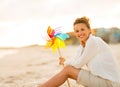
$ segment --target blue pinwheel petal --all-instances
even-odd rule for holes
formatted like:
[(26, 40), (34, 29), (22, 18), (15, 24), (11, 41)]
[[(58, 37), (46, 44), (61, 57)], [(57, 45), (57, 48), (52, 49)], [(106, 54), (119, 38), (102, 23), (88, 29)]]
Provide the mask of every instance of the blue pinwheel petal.
[(62, 34), (57, 34), (56, 37), (62, 40), (67, 40), (65, 39), (69, 38), (69, 35), (65, 33), (60, 33)]

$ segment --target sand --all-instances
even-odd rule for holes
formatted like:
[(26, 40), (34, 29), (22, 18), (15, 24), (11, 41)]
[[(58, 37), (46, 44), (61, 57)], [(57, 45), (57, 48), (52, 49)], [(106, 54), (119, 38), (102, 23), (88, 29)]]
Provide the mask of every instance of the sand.
[[(28, 46), (30, 47), (18, 48), (1, 48), (0, 51), (0, 87), (37, 87), (37, 85), (46, 81), (49, 79), (63, 68), (58, 64), (59, 56), (58, 52), (52, 52), (51, 49), (45, 49), (44, 47), (40, 46)], [(64, 49), (61, 49), (62, 56), (66, 58), (67, 61), (74, 57), (76, 52), (77, 46), (68, 46)], [(120, 44), (115, 44), (117, 45), (110, 45), (111, 49), (112, 47), (113, 52), (117, 58), (117, 59), (120, 64), (120, 54), (119, 56), (120, 50)], [(75, 87), (76, 83), (74, 80), (69, 79), (70, 83), (71, 83), (71, 87)], [(60, 87), (67, 87), (67, 83), (65, 83)], [(82, 87), (81, 85), (80, 87)]]

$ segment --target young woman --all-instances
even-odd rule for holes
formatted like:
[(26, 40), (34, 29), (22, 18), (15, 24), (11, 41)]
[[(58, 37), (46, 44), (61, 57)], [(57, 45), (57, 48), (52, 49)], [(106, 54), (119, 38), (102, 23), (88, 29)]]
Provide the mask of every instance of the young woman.
[[(119, 83), (120, 83), (119, 71), (118, 66), (116, 60), (112, 54), (111, 50), (107, 44), (100, 38), (92, 35), (91, 32), (90, 26), (88, 18), (84, 17), (80, 18), (77, 18), (74, 23), (74, 31), (75, 35), (78, 39), (80, 41), (80, 45), (79, 45), (76, 57), (69, 63), (66, 66), (62, 71), (57, 74), (52, 78), (43, 84), (37, 87), (58, 87), (61, 85), (69, 78), (76, 80), (77, 83), (82, 85), (86, 87), (120, 87)], [(64, 64), (64, 58), (60, 58), (60, 64)], [(82, 68), (85, 64), (89, 70), (86, 70)]]

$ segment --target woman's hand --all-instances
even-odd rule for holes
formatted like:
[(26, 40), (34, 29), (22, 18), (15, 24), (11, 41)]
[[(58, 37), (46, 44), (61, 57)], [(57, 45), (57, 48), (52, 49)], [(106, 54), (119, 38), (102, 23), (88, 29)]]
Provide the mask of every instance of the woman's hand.
[(60, 65), (64, 65), (65, 59), (66, 58), (60, 57), (59, 58), (59, 63)]

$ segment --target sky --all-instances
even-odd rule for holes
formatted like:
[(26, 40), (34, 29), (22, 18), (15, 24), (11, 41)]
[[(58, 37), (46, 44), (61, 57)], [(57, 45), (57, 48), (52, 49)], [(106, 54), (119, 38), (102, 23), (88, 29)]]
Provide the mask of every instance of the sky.
[(65, 32), (73, 31), (73, 23), (75, 19), (79, 17), (86, 16), (90, 19), (91, 26), (92, 28), (103, 27), (107, 28), (114, 27), (119, 27), (120, 29), (120, 0), (0, 0), (0, 47), (7, 47), (11, 46), (16, 47), (20, 47), (35, 44), (45, 44), (45, 40), (41, 37), (46, 35), (47, 26), (48, 28), (49, 24), (52, 28), (61, 27), (61, 29), (64, 33)]

